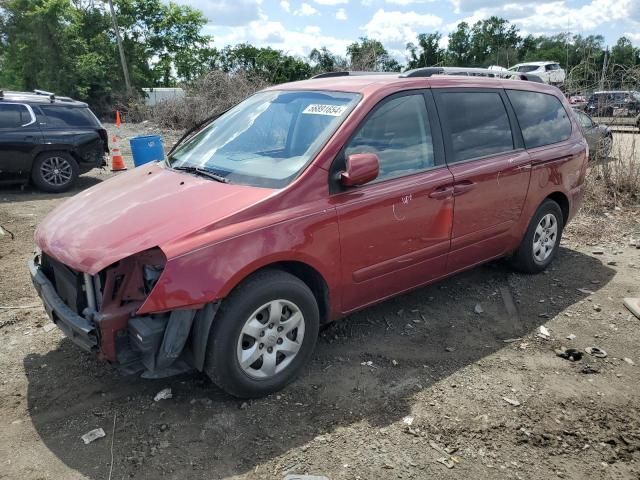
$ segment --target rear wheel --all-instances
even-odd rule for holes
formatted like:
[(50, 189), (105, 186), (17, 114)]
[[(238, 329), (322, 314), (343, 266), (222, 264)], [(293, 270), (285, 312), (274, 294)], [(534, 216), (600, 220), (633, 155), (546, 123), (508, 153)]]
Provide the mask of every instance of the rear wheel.
[(547, 268), (557, 253), (564, 225), (564, 220), (561, 208), (555, 201), (547, 199), (538, 208), (532, 219), (521, 243), (511, 259), (512, 263), (516, 269), (526, 273), (538, 273)]
[(317, 338), (319, 326), (319, 312), (317, 303), (311, 290), (298, 278), (285, 272), (277, 270), (265, 270), (252, 276), (235, 289), (223, 302), (216, 317), (208, 345), (205, 369), (210, 378), (221, 388), (232, 395), (242, 398), (261, 397), (281, 389), (296, 378), (312, 354)]
[(39, 155), (34, 162), (32, 168), (32, 179), (34, 184), (40, 189), (47, 192), (58, 193), (66, 191), (73, 186), (79, 174), (79, 168), (77, 162), (67, 152), (48, 152)]

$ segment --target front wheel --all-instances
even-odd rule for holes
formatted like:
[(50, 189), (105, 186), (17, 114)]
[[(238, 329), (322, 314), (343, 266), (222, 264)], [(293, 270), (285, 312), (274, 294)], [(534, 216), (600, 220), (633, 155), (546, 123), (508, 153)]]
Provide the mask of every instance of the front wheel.
[(315, 297), (306, 284), (294, 276), (280, 270), (266, 270), (250, 276), (224, 300), (215, 319), (208, 346), (205, 370), (215, 384), (232, 395), (242, 398), (262, 397), (281, 389), (296, 378), (313, 353), (319, 330), (319, 310)]
[(511, 258), (511, 262), (516, 269), (526, 273), (537, 273), (546, 269), (557, 253), (564, 225), (564, 220), (561, 208), (555, 201), (547, 199), (539, 206), (530, 223), (521, 244)]

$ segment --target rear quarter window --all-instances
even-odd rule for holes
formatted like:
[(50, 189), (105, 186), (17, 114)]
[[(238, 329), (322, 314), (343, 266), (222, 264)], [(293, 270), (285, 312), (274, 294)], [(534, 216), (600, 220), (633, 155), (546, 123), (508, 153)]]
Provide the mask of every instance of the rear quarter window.
[(19, 128), (31, 122), (32, 118), (26, 106), (19, 104), (12, 104), (8, 103), (6, 104), (0, 103), (0, 128), (4, 129), (13, 128)]
[(523, 136), (525, 147), (530, 148), (558, 143), (569, 138), (572, 130), (571, 122), (567, 112), (561, 102), (555, 96), (537, 92), (514, 90), (507, 90), (507, 94), (516, 114)]
[(39, 106), (46, 117), (46, 127), (49, 128), (88, 127), (99, 127), (100, 123), (90, 110), (85, 107), (72, 107), (47, 105), (49, 106)]

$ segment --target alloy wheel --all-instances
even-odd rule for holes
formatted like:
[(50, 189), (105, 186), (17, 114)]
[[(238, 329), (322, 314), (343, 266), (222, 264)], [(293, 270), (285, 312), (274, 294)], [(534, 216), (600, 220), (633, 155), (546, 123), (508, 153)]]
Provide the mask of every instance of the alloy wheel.
[(45, 159), (40, 166), (40, 170), (42, 178), (45, 182), (53, 186), (61, 186), (67, 184), (73, 178), (73, 170), (71, 165), (68, 160), (62, 157), (53, 156)]

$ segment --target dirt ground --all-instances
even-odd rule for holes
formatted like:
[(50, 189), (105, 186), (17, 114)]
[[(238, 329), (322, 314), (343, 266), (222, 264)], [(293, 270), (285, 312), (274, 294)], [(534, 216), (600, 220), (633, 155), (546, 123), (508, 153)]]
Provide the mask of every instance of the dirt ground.
[[(96, 171), (82, 178), (75, 191), (65, 195), (45, 195), (29, 188), (0, 190), (0, 224), (15, 235), (0, 236), (0, 479), (282, 479), (288, 474), (312, 474), (334, 479), (441, 479), (640, 478), (640, 321), (622, 306), (623, 297), (640, 295), (640, 250), (629, 244), (640, 239), (640, 208), (613, 209), (600, 216), (579, 215), (564, 236), (559, 255), (549, 271), (534, 277), (513, 273), (504, 261), (494, 262), (347, 317), (322, 331), (314, 359), (300, 379), (280, 393), (261, 400), (241, 402), (219, 391), (203, 374), (189, 374), (162, 380), (123, 377), (80, 350), (51, 325), (30, 283), (26, 263), (31, 253), (34, 228), (52, 208), (74, 193), (104, 180), (111, 174)], [(553, 349), (573, 347), (581, 351), (595, 345), (608, 352), (604, 360), (587, 354), (577, 363), (557, 357)], [(79, 436), (101, 426), (107, 435), (85, 446)], [(152, 129), (140, 125), (122, 128), (123, 138)], [(155, 402), (153, 396), (163, 388), (172, 388), (173, 398)], [(550, 331), (549, 339), (539, 335), (541, 325)], [(618, 134), (615, 142), (627, 141)]]

